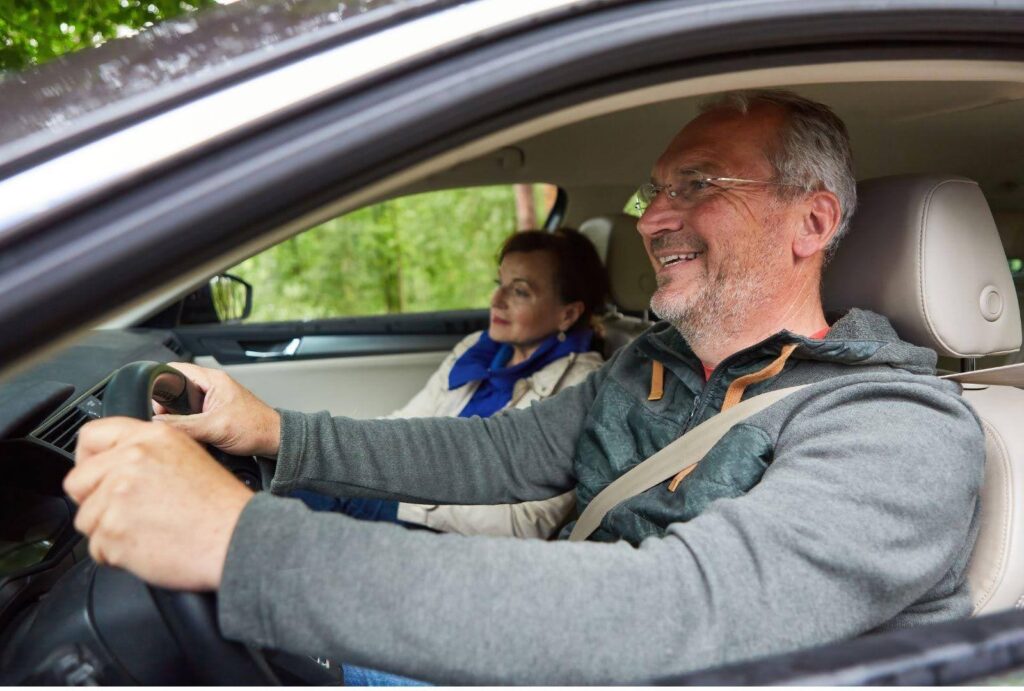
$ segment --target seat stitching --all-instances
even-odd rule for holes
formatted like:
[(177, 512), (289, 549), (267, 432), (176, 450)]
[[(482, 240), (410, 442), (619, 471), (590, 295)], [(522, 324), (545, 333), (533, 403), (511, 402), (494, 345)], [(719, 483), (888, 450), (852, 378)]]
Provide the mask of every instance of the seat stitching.
[[(1008, 544), (1009, 525), (1011, 521), (1013, 509), (1011, 498), (1010, 480), (1012, 479), (1012, 467), (1009, 461), (1009, 454), (1001, 436), (989, 421), (982, 417), (982, 422), (985, 432), (994, 442), (999, 455), (998, 459), (1004, 471), (1007, 480), (1004, 484), (1003, 493), (1007, 508), (1004, 515), (1004, 519), (1001, 523), (997, 568), (998, 577), (975, 599), (974, 608), (974, 615), (987, 604), (1004, 579), (1004, 572), (1009, 551)], [(1022, 595), (1015, 606), (1019, 608), (1024, 605), (1024, 595)]]

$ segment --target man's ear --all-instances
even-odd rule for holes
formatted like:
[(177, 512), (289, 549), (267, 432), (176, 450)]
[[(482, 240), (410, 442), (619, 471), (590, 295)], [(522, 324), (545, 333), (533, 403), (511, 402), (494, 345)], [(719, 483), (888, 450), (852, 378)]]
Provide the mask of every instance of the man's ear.
[(575, 301), (564, 306), (561, 311), (559, 323), (559, 330), (564, 332), (569, 330), (576, 322), (583, 313), (585, 304), (581, 301)]
[(837, 231), (841, 217), (841, 206), (836, 194), (826, 190), (820, 190), (810, 194), (805, 203), (801, 226), (799, 231), (794, 239), (793, 248), (794, 255), (800, 258), (808, 258), (819, 252), (823, 251)]

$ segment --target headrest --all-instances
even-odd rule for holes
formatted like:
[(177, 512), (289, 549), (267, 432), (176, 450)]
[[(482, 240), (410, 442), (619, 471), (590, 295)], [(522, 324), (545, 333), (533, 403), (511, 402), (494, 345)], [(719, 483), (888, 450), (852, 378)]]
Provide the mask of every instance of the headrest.
[(825, 272), (823, 298), (826, 311), (861, 307), (887, 316), (903, 340), (935, 349), (940, 355), (963, 358), (1010, 353), (1021, 346), (1021, 324), (1016, 292), (992, 214), (977, 182), (958, 177), (913, 175), (873, 179), (858, 184), (858, 206), (848, 235), (842, 240), (834, 259)]
[(609, 279), (612, 300), (619, 309), (628, 312), (641, 312), (647, 309), (656, 286), (655, 275), (641, 238), (636, 229), (636, 218), (625, 214), (612, 214), (589, 219), (580, 226), (580, 232), (591, 240), (605, 264)]

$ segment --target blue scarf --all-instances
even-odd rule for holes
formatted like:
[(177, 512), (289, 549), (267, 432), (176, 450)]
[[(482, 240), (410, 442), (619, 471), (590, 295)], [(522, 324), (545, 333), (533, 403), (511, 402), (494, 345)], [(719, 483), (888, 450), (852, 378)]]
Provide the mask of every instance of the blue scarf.
[(514, 366), (505, 367), (513, 353), (513, 346), (492, 341), (487, 331), (483, 332), (478, 342), (465, 351), (454, 364), (449, 375), (449, 389), (453, 390), (473, 381), (480, 381), (479, 386), (470, 400), (460, 412), (458, 417), (488, 417), (505, 407), (511, 399), (515, 383), (520, 379), (529, 377), (552, 362), (572, 353), (586, 352), (589, 348), (593, 333), (590, 329), (579, 329), (566, 333), (565, 341), (559, 341), (556, 334), (544, 340), (528, 359)]

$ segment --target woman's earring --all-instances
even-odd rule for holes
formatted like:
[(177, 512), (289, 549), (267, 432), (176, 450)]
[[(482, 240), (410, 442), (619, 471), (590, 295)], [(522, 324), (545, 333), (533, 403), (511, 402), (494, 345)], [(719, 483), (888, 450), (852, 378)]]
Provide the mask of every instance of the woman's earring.
[(559, 342), (564, 342), (566, 339), (566, 335), (565, 331), (559, 331), (558, 335), (557, 337)]

